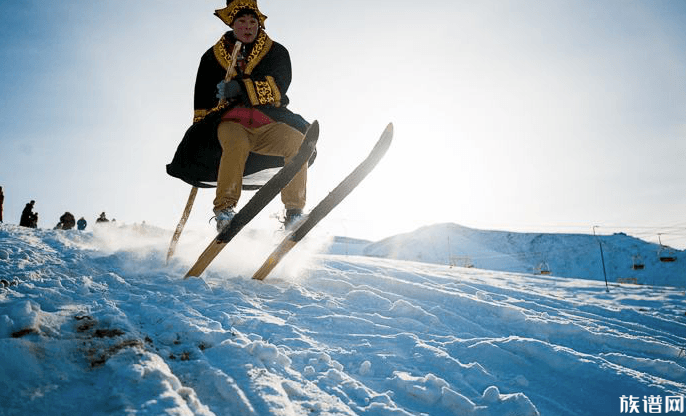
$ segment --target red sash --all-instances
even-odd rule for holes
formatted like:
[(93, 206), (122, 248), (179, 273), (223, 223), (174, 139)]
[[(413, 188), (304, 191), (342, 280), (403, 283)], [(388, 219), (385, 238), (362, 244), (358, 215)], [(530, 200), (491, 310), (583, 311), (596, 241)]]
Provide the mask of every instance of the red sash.
[(271, 123), (274, 121), (259, 110), (252, 108), (247, 108), (237, 107), (228, 111), (222, 115), (222, 121), (231, 121), (236, 122), (248, 128), (257, 128)]

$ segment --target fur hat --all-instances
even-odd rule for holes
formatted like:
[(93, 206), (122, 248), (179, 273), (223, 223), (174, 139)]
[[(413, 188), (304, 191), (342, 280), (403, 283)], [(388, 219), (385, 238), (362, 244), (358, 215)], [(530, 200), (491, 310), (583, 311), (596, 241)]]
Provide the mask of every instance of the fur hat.
[(216, 10), (214, 14), (220, 18), (223, 22), (229, 26), (231, 26), (239, 13), (240, 12), (246, 9), (254, 12), (259, 22), (260, 27), (264, 30), (267, 16), (261, 13), (257, 5), (257, 0), (227, 0), (227, 7)]

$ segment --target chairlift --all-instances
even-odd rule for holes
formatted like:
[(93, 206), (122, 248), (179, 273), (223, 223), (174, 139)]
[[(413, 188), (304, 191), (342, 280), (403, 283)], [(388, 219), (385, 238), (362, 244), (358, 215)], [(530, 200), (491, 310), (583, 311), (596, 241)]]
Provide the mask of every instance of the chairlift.
[(535, 269), (535, 274), (544, 275), (550, 275), (551, 271), (550, 267), (547, 262), (544, 261), (539, 264)]
[(658, 238), (660, 246), (660, 248), (658, 251), (658, 257), (661, 262), (675, 262), (677, 259), (675, 250), (669, 247), (662, 244), (660, 235), (662, 234), (658, 234)]
[(661, 262), (676, 262), (677, 258), (676, 259), (676, 254), (674, 250), (668, 247), (662, 247), (658, 252), (658, 257)]
[(641, 256), (637, 254), (637, 255), (632, 256), (632, 269), (635, 270), (642, 270), (645, 268), (645, 264)]

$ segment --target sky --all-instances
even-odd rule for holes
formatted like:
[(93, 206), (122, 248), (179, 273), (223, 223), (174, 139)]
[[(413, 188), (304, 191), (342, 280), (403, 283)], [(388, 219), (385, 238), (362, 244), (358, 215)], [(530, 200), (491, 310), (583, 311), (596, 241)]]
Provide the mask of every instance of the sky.
[[(686, 1), (424, 1), (421, 8), (411, 1), (282, 2), (261, 0), (268, 35), (289, 49), (293, 67), (289, 108), (321, 126), (318, 157), (309, 174), (307, 208), (312, 208), (364, 157), (389, 122), (395, 123), (394, 143), (379, 167), (320, 225), (334, 234), (376, 240), (434, 223), (451, 222), (475, 228), (548, 232), (610, 233), (621, 232), (686, 249), (686, 167)], [(173, 230), (180, 217), (191, 187), (164, 172), (191, 121), (194, 82), (199, 58), (228, 28), (211, 13), (225, 4), (221, 1), (123, 1), (113, 2), (8, 0), (0, 5), (0, 182), (5, 194), (5, 222), (16, 223), (26, 202), (35, 199), (40, 227), (51, 228), (66, 210), (93, 223), (100, 212), (125, 223), (143, 222)], [(201, 190), (188, 224), (190, 228), (209, 229), (214, 190)], [(258, 227), (278, 227), (273, 215), (282, 208), (277, 199), (255, 220)]]

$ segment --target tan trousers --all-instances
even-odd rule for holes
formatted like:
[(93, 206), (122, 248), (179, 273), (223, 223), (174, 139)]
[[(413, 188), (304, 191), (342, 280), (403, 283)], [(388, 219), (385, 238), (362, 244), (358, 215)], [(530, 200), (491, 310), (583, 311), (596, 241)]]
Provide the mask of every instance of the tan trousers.
[[(304, 139), (304, 134), (284, 123), (278, 122), (272, 123), (256, 128), (248, 128), (238, 123), (230, 121), (222, 121), (218, 127), (218, 136), (222, 149), (214, 207), (215, 211), (235, 206), (240, 198), (244, 166), (250, 152), (284, 157), (286, 162), (296, 155)], [(281, 192), (281, 199), (286, 209), (304, 209), (306, 201), (307, 163)]]

